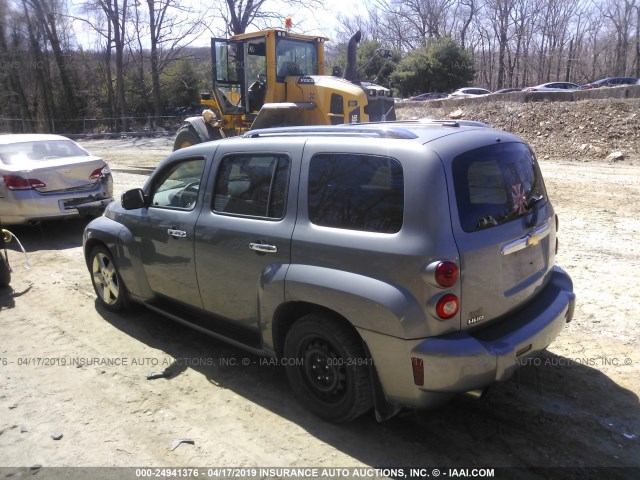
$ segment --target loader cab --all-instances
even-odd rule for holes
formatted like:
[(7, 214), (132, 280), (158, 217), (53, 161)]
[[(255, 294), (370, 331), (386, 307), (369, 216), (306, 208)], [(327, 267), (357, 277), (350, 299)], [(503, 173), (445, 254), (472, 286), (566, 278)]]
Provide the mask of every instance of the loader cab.
[(318, 61), (317, 46), (312, 42), (281, 37), (276, 40), (276, 50), (275, 54), (276, 60), (276, 82), (284, 82), (287, 76), (299, 76), (318, 75)]
[(211, 44), (213, 75), (213, 95), (216, 106), (223, 115), (247, 116), (243, 119), (237, 118), (238, 123), (249, 120), (258, 113), (265, 103), (287, 101), (285, 82), (286, 76), (323, 75), (323, 67), (325, 38), (294, 34), (281, 30), (274, 29), (235, 36), (231, 39), (213, 38)]

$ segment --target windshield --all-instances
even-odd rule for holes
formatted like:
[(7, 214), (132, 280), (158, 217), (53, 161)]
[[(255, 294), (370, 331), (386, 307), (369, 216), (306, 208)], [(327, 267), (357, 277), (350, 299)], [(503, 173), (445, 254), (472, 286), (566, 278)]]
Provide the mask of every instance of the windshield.
[(316, 44), (312, 42), (280, 38), (276, 46), (276, 54), (277, 70), (276, 75), (278, 81), (283, 81), (286, 76), (296, 75), (297, 76), (317, 74), (318, 69), (317, 52)]
[(539, 168), (531, 149), (526, 145), (519, 142), (493, 145), (472, 150), (456, 157), (452, 165), (457, 204), (461, 225), (464, 231), (471, 232), (496, 226), (511, 221), (527, 214), (539, 203), (546, 199), (546, 192)]
[(0, 145), (0, 162), (7, 164), (16, 164), (26, 161), (38, 161), (64, 157), (88, 156), (88, 153), (69, 140), (42, 140), (36, 141), (24, 142)]

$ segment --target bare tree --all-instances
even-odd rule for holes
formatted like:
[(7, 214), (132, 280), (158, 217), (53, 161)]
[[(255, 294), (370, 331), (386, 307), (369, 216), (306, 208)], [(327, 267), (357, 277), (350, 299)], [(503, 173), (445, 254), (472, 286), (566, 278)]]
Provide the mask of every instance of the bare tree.
[[(10, 118), (15, 117), (20, 118), (24, 121), (31, 121), (31, 116), (27, 91), (20, 75), (21, 53), (27, 48), (22, 42), (22, 37), (18, 32), (18, 14), (8, 6), (7, 0), (0, 0), (0, 61), (6, 67), (0, 70), (0, 115)], [(16, 129), (16, 125), (9, 125), (12, 131)]]
[[(54, 131), (55, 107), (52, 93), (45, 68), (48, 68), (48, 63), (45, 55), (46, 45), (44, 45), (43, 32), (38, 27), (38, 22), (30, 12), (27, 5), (23, 2), (24, 16), (32, 57), (35, 61), (36, 68), (34, 68), (37, 88), (42, 99), (42, 108), (46, 122), (46, 127), (49, 132)], [(36, 114), (38, 109), (36, 108)]]
[(637, 4), (637, 0), (609, 0), (603, 5), (598, 5), (597, 7), (604, 17), (610, 21), (615, 31), (616, 42), (615, 47), (615, 55), (614, 74), (621, 76), (627, 75), (628, 55), (630, 41), (631, 29)]
[(496, 85), (497, 89), (503, 88), (505, 83), (506, 65), (506, 59), (510, 38), (512, 31), (511, 27), (513, 23), (511, 13), (514, 7), (516, 0), (487, 0), (485, 7), (498, 44), (498, 67)]
[(160, 75), (169, 63), (179, 56), (180, 52), (190, 44), (184, 38), (195, 38), (195, 34), (203, 27), (202, 18), (193, 9), (181, 6), (179, 0), (147, 0), (149, 18), (150, 40), (150, 57), (152, 88), (152, 94), (155, 116), (160, 117), (162, 106)]
[[(272, 24), (277, 21), (280, 26), (283, 19), (281, 11), (277, 11), (281, 6), (267, 0), (216, 0), (218, 3), (218, 8), (221, 15), (225, 22), (228, 35), (235, 35), (245, 33), (247, 28), (251, 25), (258, 26), (264, 26)], [(321, 0), (288, 0), (283, 3), (296, 7), (302, 7), (308, 9), (324, 8)], [(273, 5), (273, 9), (269, 8), (269, 4)]]
[[(96, 0), (92, 3), (84, 4), (84, 11), (98, 17), (94, 23), (88, 17), (76, 17), (88, 25), (105, 40), (104, 52), (110, 108), (119, 111), (120, 117), (119, 130), (127, 130), (127, 118), (128, 112), (125, 87), (125, 74), (124, 63), (127, 38), (126, 29), (129, 11), (128, 0)], [(116, 90), (113, 92), (113, 80), (111, 66), (113, 49), (115, 52), (115, 78)]]
[(456, 0), (392, 0), (388, 2), (385, 0), (375, 0), (374, 3), (376, 7), (389, 15), (394, 16), (402, 22), (406, 27), (404, 30), (407, 34), (405, 41), (410, 44), (415, 48), (422, 46), (426, 46), (428, 40), (440, 37), (447, 32), (447, 15), (454, 4)]
[(467, 33), (471, 24), (471, 23), (478, 12), (479, 8), (477, 0), (461, 0), (458, 5), (458, 9), (463, 12), (467, 10), (464, 20), (460, 29), (459, 38), (460, 36), (460, 42), (463, 49), (467, 47)]
[[(133, 5), (130, 20), (132, 28), (126, 29), (129, 36), (127, 43), (129, 53), (128, 57), (133, 66), (135, 78), (136, 77), (133, 89), (137, 94), (137, 102), (133, 106), (134, 110), (142, 108), (145, 112), (149, 106), (149, 90), (146, 79), (145, 70), (145, 48), (144, 43), (149, 34), (148, 27), (148, 17), (145, 10), (140, 2), (136, 1)], [(130, 108), (133, 103), (129, 103)]]
[(636, 46), (635, 47), (635, 76), (640, 78), (640, 4), (636, 8), (636, 21), (635, 42)]
[(26, 12), (31, 12), (37, 24), (37, 28), (42, 29), (45, 37), (52, 51), (60, 78), (60, 83), (63, 96), (61, 103), (61, 110), (66, 118), (74, 119), (79, 115), (80, 103), (75, 90), (76, 83), (74, 73), (68, 63), (70, 57), (65, 50), (61, 37), (65, 35), (62, 31), (64, 27), (64, 4), (58, 0), (22, 0)]
[(511, 14), (514, 31), (514, 36), (515, 44), (512, 55), (509, 55), (508, 76), (507, 82), (509, 87), (525, 87), (528, 80), (528, 72), (526, 66), (526, 59), (530, 54), (530, 50), (533, 37), (533, 32), (540, 12), (539, 3), (534, 0), (517, 0), (514, 5)]

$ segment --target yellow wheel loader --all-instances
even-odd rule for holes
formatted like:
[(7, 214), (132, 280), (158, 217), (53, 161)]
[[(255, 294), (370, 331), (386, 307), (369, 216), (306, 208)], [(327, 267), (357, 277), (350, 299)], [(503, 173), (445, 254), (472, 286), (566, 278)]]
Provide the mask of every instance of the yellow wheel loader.
[(297, 34), (279, 28), (232, 36), (229, 40), (213, 38), (211, 42), (213, 85), (212, 93), (201, 93), (201, 104), (210, 107), (200, 116), (187, 118), (178, 131), (174, 145), (175, 150), (199, 143), (242, 134), (251, 129), (304, 125), (326, 125), (395, 120), (394, 100), (389, 89), (371, 83), (358, 81), (355, 65), (357, 43), (361, 37), (359, 30), (349, 41), (347, 65), (343, 76), (325, 75), (324, 44), (328, 38)]

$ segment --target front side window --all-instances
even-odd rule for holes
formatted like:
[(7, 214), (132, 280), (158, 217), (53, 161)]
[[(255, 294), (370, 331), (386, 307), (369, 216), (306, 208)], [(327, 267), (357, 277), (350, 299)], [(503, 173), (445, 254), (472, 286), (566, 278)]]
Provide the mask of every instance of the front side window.
[(499, 225), (516, 219), (530, 212), (534, 204), (546, 200), (546, 192), (538, 165), (529, 147), (521, 143), (506, 143), (493, 145), (472, 150), (460, 155), (454, 159), (452, 165), (456, 198), (460, 221), (464, 231), (471, 232)]
[(283, 81), (286, 76), (316, 75), (318, 71), (318, 64), (316, 44), (312, 42), (280, 38), (276, 46), (276, 64), (277, 68), (276, 75), (278, 81)]
[(382, 233), (395, 233), (400, 230), (403, 222), (404, 190), (403, 172), (401, 164), (393, 158), (359, 154), (316, 154), (311, 160), (310, 165), (308, 191), (309, 195), (309, 218), (315, 225), (355, 230)]
[(205, 164), (205, 159), (191, 159), (174, 164), (164, 172), (154, 184), (153, 186), (151, 207), (172, 208), (187, 210), (193, 210), (197, 203), (199, 188), (203, 173)]
[(282, 219), (285, 211), (289, 174), (289, 160), (287, 156), (280, 154), (235, 154), (224, 157), (221, 161), (215, 186), (213, 211), (219, 213), (276, 219)]

